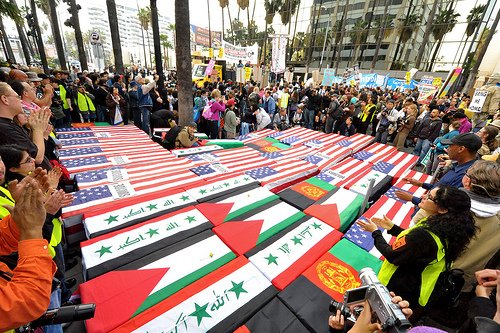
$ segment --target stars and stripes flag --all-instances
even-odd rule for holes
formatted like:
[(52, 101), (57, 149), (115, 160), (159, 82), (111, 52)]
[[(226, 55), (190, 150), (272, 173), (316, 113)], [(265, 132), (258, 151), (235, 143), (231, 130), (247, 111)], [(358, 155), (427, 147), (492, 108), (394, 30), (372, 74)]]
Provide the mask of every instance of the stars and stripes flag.
[(398, 180), (408, 170), (414, 167), (419, 157), (414, 155), (401, 152), (395, 152), (391, 154), (386, 156), (373, 165), (375, 166), (372, 168), (378, 171), (377, 167), (389, 164), (393, 166), (387, 174), (393, 177), (394, 181)]
[(353, 155), (352, 157), (358, 159), (371, 163), (375, 163), (381, 160), (386, 156), (397, 151), (396, 147), (395, 147), (380, 143), (374, 143), (362, 150), (361, 150)]
[(288, 163), (278, 164), (245, 171), (244, 173), (250, 176), (260, 182), (262, 186), (274, 193), (276, 193), (303, 180), (315, 175), (318, 171), (318, 167), (308, 162), (300, 160), (292, 160)]
[(348, 229), (351, 224), (358, 215), (363, 204), (364, 198), (363, 196), (351, 191), (338, 187), (337, 186), (315, 203), (304, 210), (305, 213), (318, 219), (328, 224), (337, 230), (343, 232)]
[[(409, 203), (405, 203), (383, 196), (367, 211), (366, 211), (360, 219), (368, 220), (374, 217), (381, 218), (385, 215), (397, 225), (405, 229), (410, 225), (411, 219), (411, 215), (414, 210), (413, 204)], [(380, 253), (374, 246), (374, 242), (371, 233), (361, 230), (358, 224), (355, 223), (345, 235), (345, 238), (367, 251), (376, 257), (383, 260), (383, 257)], [(386, 232), (388, 231), (380, 228), (383, 236), (389, 245), (390, 245), (397, 239)]]
[[(191, 206), (173, 212), (169, 214), (163, 215), (118, 231), (108, 233), (81, 243), (83, 272), (86, 279), (91, 279), (122, 266), (127, 263), (139, 259), (148, 254), (187, 238), (200, 232), (211, 228), (212, 224), (195, 208)], [(113, 218), (119, 217), (119, 215), (109, 215), (108, 219), (109, 223), (114, 223)]]
[(84, 283), (79, 286), (82, 302), (87, 303), (95, 303), (100, 310), (96, 312), (94, 318), (86, 321), (86, 332), (91, 333), (107, 333), (172, 295), (232, 260), (236, 257), (224, 243), (209, 230), (207, 230), (152, 253), (143, 256), (139, 259), (127, 263), (116, 270), (104, 274)]
[[(279, 137), (281, 143), (284, 143), (293, 146), (299, 145), (306, 142), (311, 142), (312, 140), (316, 140), (321, 141), (322, 139), (327, 137), (327, 134), (322, 133), (317, 131), (313, 131), (309, 129), (303, 128), (299, 128), (299, 130), (295, 132), (288, 135), (286, 134), (283, 136)], [(287, 133), (286, 132), (281, 133)]]
[(246, 253), (245, 255), (273, 284), (277, 289), (282, 290), (296, 278), (305, 270), (317, 259), (342, 238), (342, 233), (336, 230), (329, 225), (315, 218), (307, 217), (279, 233)]
[(312, 332), (328, 333), (329, 329), (324, 320), (331, 315), (328, 309), (332, 298), (342, 303), (344, 291), (354, 288), (361, 287), (361, 282), (357, 274), (360, 269), (367, 267), (373, 268), (375, 272), (379, 272), (382, 261), (345, 239), (342, 239), (318, 259), (303, 273), (282, 291), (278, 294), (278, 298), (295, 314), (302, 324)]
[(236, 254), (241, 255), (245, 253), (272, 236), (296, 222), (305, 217), (304, 213), (291, 206), (286, 203), (279, 200), (274, 200), (270, 202), (241, 215), (236, 217), (232, 221), (227, 221), (213, 228), (213, 230)]
[(241, 148), (228, 149), (217, 151), (199, 154), (191, 155), (187, 155), (184, 157), (192, 161), (197, 165), (212, 163), (217, 162), (224, 163), (230, 161), (235, 161), (247, 160), (252, 159), (258, 157), (258, 152), (248, 147), (239, 147)]
[(353, 154), (363, 149), (368, 146), (373, 142), (375, 138), (374, 137), (358, 133), (352, 136), (336, 142), (334, 143), (337, 145), (350, 148), (351, 149)]
[(86, 234), (89, 239), (145, 221), (158, 217), (196, 203), (196, 201), (185, 192), (180, 189), (170, 191), (163, 191), (159, 193), (152, 193), (128, 199), (124, 199), (117, 202), (111, 207), (107, 207), (90, 211), (84, 213), (82, 218)]
[(92, 138), (96, 138), (96, 137), (93, 132), (80, 132), (77, 131), (73, 132), (69, 132), (58, 134), (57, 136), (59, 140), (68, 140), (75, 139)]
[(139, 154), (151, 152), (161, 152), (165, 153), (165, 149), (159, 145), (155, 143), (147, 144), (136, 145), (132, 146), (125, 146), (123, 145), (110, 147), (108, 146), (99, 146), (89, 147), (73, 148), (63, 149), (59, 151), (59, 156), (60, 160), (82, 157), (97, 156), (104, 155), (109, 156), (113, 156), (126, 154), (128, 155), (135, 154)]
[(62, 149), (77, 148), (84, 147), (97, 146), (106, 147), (124, 146), (134, 146), (146, 144), (152, 144), (152, 141), (147, 137), (140, 137), (136, 138), (89, 138), (77, 139), (61, 140), (62, 145)]
[(217, 226), (223, 223), (234, 219), (241, 215), (249, 212), (255, 209), (279, 198), (277, 195), (259, 186), (254, 188), (250, 188), (239, 194), (230, 193), (196, 205), (196, 208), (203, 213), (214, 226)]
[(93, 130), (89, 127), (66, 127), (64, 128), (56, 128), (55, 130), (57, 134), (61, 133), (72, 132), (90, 132)]
[(424, 188), (413, 185), (402, 179), (405, 178), (413, 178), (420, 181), (424, 183), (431, 183), (432, 179), (432, 176), (412, 170), (408, 170), (404, 173), (403, 173), (397, 182), (395, 182), (394, 187), (412, 193), (414, 196), (419, 197), (423, 196), (427, 192)]
[(372, 165), (366, 162), (349, 157), (347, 157), (327, 170), (324, 170), (315, 177), (332, 185), (339, 186), (341, 187), (350, 182), (352, 182), (353, 178), (358, 177), (367, 173)]
[(232, 332), (249, 319), (262, 305), (267, 303), (277, 294), (276, 290), (261, 272), (244, 257), (239, 257), (188, 286), (182, 290), (125, 323), (111, 332), (147, 332), (151, 333), (170, 332)]
[(317, 165), (320, 171), (331, 168), (340, 161), (347, 157), (351, 154), (351, 150), (349, 148), (338, 146), (332, 145), (332, 146), (319, 149), (315, 154), (307, 156), (304, 160), (313, 164)]
[(272, 134), (273, 133), (275, 133), (275, 131), (271, 129), (262, 129), (262, 130), (246, 134), (247, 135), (244, 135), (236, 137), (236, 141), (237, 140), (247, 143), (245, 142), (250, 142), (256, 139), (262, 138)]

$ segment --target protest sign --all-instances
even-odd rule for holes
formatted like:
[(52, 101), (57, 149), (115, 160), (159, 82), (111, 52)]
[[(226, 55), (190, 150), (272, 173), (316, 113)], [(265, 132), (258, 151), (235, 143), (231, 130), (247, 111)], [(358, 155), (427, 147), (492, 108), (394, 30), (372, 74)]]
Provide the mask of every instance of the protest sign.
[(474, 94), (470, 105), (468, 110), (474, 112), (481, 112), (483, 106), (488, 93), (487, 91), (479, 91), (477, 90)]

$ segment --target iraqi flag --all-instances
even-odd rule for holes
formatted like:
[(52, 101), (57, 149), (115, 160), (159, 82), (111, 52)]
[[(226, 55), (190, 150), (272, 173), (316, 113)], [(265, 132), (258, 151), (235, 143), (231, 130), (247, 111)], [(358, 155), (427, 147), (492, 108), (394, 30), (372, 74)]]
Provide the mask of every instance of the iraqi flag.
[(370, 182), (373, 180), (375, 180), (369, 199), (370, 203), (376, 201), (381, 196), (390, 189), (393, 179), (392, 177), (382, 172), (373, 170), (373, 167), (370, 171), (359, 177), (356, 177), (356, 182), (349, 182), (344, 185), (344, 187), (352, 191), (362, 195), (366, 196), (368, 191)]
[(265, 277), (245, 257), (239, 257), (173, 295), (144, 312), (138, 315), (112, 332), (147, 332), (151, 333), (172, 332), (232, 332), (252, 317), (259, 309), (276, 295), (277, 291)]
[(329, 225), (315, 218), (306, 217), (244, 254), (273, 284), (277, 289), (282, 290), (294, 280), (316, 260), (341, 239), (342, 233), (336, 230)]
[(213, 230), (237, 255), (244, 254), (256, 246), (306, 216), (304, 213), (291, 206), (286, 203), (279, 200), (274, 200), (249, 212), (236, 217), (235, 220), (225, 222), (213, 228)]
[(234, 219), (241, 215), (249, 212), (279, 198), (277, 195), (259, 186), (243, 191), (242, 193), (236, 194), (230, 193), (196, 205), (196, 208), (203, 213), (214, 226), (217, 226), (223, 223)]
[(260, 182), (262, 186), (274, 193), (276, 193), (286, 188), (313, 176), (318, 172), (318, 167), (308, 162), (300, 160), (293, 160), (288, 163), (272, 165), (254, 169), (243, 172), (247, 175)]
[(278, 194), (281, 199), (291, 205), (303, 211), (304, 210), (315, 203), (326, 195), (336, 187), (315, 177), (312, 177), (304, 181), (282, 191)]
[(414, 196), (419, 197), (423, 196), (427, 192), (424, 188), (413, 185), (402, 179), (405, 178), (413, 178), (425, 183), (431, 183), (432, 179), (432, 176), (412, 170), (407, 170), (395, 183), (393, 187), (406, 191), (413, 194)]
[(86, 332), (91, 333), (106, 333), (117, 327), (196, 281), (236, 258), (227, 246), (215, 235), (208, 230), (142, 257), (123, 266), (116, 270), (95, 278), (80, 285), (81, 298), (83, 303), (96, 303), (97, 309), (94, 318), (86, 321)]
[(188, 207), (169, 214), (117, 231), (106, 234), (81, 243), (83, 272), (86, 278), (90, 279), (115, 269), (131, 261), (136, 260), (148, 254), (187, 238), (200, 232), (211, 228), (212, 224), (197, 210), (193, 207)]
[(395, 147), (380, 143), (373, 143), (373, 144), (362, 150), (354, 154), (352, 157), (358, 159), (371, 163), (375, 163), (381, 160), (386, 156), (397, 151), (396, 147)]
[(221, 196), (240, 193), (252, 188), (258, 187), (259, 183), (251, 177), (240, 174), (238, 175), (228, 175), (227, 177), (223, 177), (217, 180), (208, 181), (196, 184), (196, 186), (186, 186), (184, 187), (187, 193), (200, 203), (209, 201)]
[(170, 151), (174, 156), (178, 157), (182, 157), (190, 155), (199, 154), (217, 151), (223, 150), (225, 148), (215, 145), (211, 145), (207, 146), (202, 146), (187, 148), (174, 149)]
[(304, 213), (314, 217), (328, 224), (337, 230), (344, 232), (357, 217), (363, 204), (364, 198), (363, 196), (351, 191), (338, 187), (336, 187), (320, 199), (314, 204), (305, 209)]
[(311, 332), (329, 333), (328, 319), (331, 314), (329, 310), (329, 305), (332, 298), (342, 303), (343, 295), (347, 290), (361, 286), (361, 281), (356, 273), (363, 268), (370, 267), (376, 272), (380, 271), (382, 261), (345, 239), (342, 239), (316, 261), (301, 275), (282, 291), (277, 296), (298, 318)]
[[(393, 223), (407, 230), (411, 222), (411, 216), (414, 211), (413, 203), (405, 203), (383, 196), (367, 211), (359, 218), (365, 221), (374, 217), (382, 218), (385, 215), (394, 222)], [(355, 223), (345, 235), (345, 238), (367, 251), (376, 257), (383, 260), (383, 257), (379, 251), (375, 248), (373, 239), (371, 233), (361, 230), (359, 226)], [(382, 235), (389, 245), (392, 245), (397, 238), (392, 236), (386, 230), (379, 228), (382, 232)]]
[(414, 155), (401, 152), (395, 152), (394, 153), (384, 156), (384, 158), (375, 163), (372, 169), (386, 173), (393, 177), (394, 182), (400, 178), (405, 173), (410, 169), (414, 167), (419, 157)]
[(286, 333), (310, 333), (306, 328), (298, 319), (277, 297), (275, 297), (242, 326), (237, 329), (234, 333), (259, 333), (263, 332)]

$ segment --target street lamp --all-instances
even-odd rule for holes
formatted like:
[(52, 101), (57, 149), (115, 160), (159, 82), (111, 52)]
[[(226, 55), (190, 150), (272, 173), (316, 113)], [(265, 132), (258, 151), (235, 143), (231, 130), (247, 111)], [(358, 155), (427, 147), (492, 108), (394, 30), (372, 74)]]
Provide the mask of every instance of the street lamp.
[[(322, 51), (320, 63), (319, 68), (319, 73), (321, 73), (322, 65), (324, 54), (325, 49), (326, 45), (326, 41), (328, 37), (329, 27), (330, 29), (331, 14), (331, 10), (329, 13), (329, 16), (327, 24), (327, 28), (324, 40), (324, 43)], [(324, 9), (326, 10), (327, 8), (323, 6), (321, 6), (320, 10)]]

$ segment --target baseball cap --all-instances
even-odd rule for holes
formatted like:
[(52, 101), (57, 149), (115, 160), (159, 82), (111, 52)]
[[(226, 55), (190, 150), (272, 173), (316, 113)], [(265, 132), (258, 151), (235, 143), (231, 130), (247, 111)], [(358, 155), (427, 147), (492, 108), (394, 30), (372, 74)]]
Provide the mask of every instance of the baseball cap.
[(469, 149), (475, 150), (479, 150), (481, 148), (482, 144), (482, 140), (476, 134), (472, 133), (462, 133), (457, 135), (450, 139), (443, 139), (441, 140), (441, 144), (446, 145), (455, 144), (461, 146), (463, 146)]
[(231, 99), (227, 101), (226, 105), (230, 106), (232, 105), (236, 105), (236, 103), (234, 99)]
[(129, 87), (133, 87), (132, 88), (136, 86), (137, 86), (137, 82), (135, 81), (131, 81), (129, 85), (131, 86)]
[(191, 127), (197, 128), (197, 126), (196, 122), (192, 121), (187, 125)]
[(339, 95), (335, 93), (331, 95), (331, 97), (335, 97), (338, 98), (339, 96)]
[(456, 112), (453, 116), (453, 118), (458, 119), (462, 119), (467, 117), (464, 113), (460, 112)]

